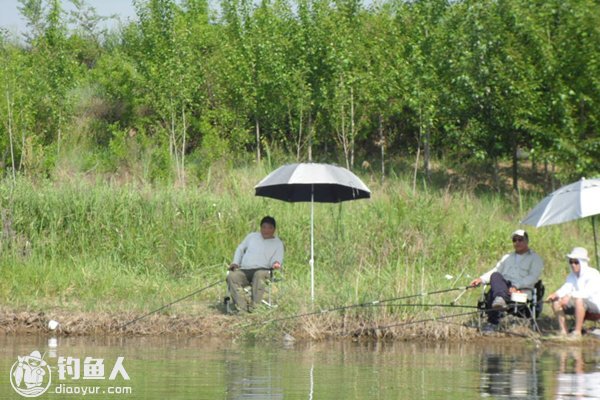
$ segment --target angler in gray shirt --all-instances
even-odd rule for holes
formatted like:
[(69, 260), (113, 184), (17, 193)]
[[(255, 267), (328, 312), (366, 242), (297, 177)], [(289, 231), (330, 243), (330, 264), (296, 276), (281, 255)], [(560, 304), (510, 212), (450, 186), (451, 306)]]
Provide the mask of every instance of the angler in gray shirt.
[[(270, 276), (273, 269), (280, 269), (283, 262), (284, 248), (282, 241), (275, 235), (276, 223), (274, 217), (267, 216), (261, 219), (260, 232), (249, 233), (236, 249), (233, 261), (230, 266), (227, 281), (228, 287), (234, 303), (238, 310), (250, 312), (255, 305), (260, 304), (265, 290), (266, 281)], [(249, 304), (243, 291), (244, 286), (252, 286), (252, 304)]]
[(528, 247), (529, 241), (528, 234), (524, 230), (520, 229), (512, 233), (512, 240), (515, 251), (511, 253), (504, 255), (494, 268), (481, 276), (473, 280), (470, 284), (473, 288), (483, 283), (491, 285), (490, 296), (490, 303), (485, 306), (491, 310), (487, 313), (489, 325), (484, 328), (485, 331), (491, 331), (496, 330), (500, 317), (500, 311), (506, 308), (507, 303), (510, 299), (513, 292), (526, 292), (530, 298), (531, 291), (540, 278), (544, 265), (540, 256)]

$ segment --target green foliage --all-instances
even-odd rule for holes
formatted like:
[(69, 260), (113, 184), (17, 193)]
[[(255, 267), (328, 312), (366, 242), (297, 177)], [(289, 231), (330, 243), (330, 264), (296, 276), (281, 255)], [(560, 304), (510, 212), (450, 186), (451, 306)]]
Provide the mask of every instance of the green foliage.
[[(286, 245), (284, 280), (278, 285), (282, 295), (281, 314), (310, 309), (310, 278), (308, 262), (310, 243), (310, 206), (306, 203), (289, 203), (253, 196), (253, 187), (266, 173), (263, 168), (237, 169), (213, 165), (206, 174), (205, 184), (199, 187), (174, 190), (170, 185), (121, 185), (75, 180), (62, 184), (44, 180), (3, 180), (0, 185), (0, 208), (3, 228), (0, 244), (0, 302), (16, 308), (21, 306), (123, 311), (151, 309), (224, 277), (235, 248), (247, 233), (256, 229), (262, 215), (274, 215), (278, 222), (278, 234)], [(390, 178), (383, 186), (364, 177), (374, 194), (373, 199), (337, 204), (315, 204), (316, 299), (319, 307), (329, 307), (461, 286), (493, 266), (502, 255), (512, 249), (510, 235), (520, 218), (511, 202), (500, 195), (477, 197), (467, 192), (432, 191), (412, 194), (410, 178)], [(560, 226), (529, 230), (532, 246), (545, 260), (544, 280), (548, 288), (556, 287), (563, 280), (567, 266), (564, 260), (564, 253), (577, 244), (593, 250), (593, 237), (588, 220)], [(218, 301), (225, 286), (204, 295), (199, 301)], [(464, 304), (474, 304), (477, 294), (470, 292), (463, 298)], [(539, 199), (525, 198), (528, 209)], [(363, 312), (399, 313), (397, 309)], [(452, 301), (452, 293), (440, 301)]]
[[(216, 7), (206, 0), (136, 0), (138, 19), (110, 33), (100, 30), (102, 18), (83, 0), (74, 1), (75, 10), (66, 16), (58, 0), (22, 0), (20, 10), (28, 25), (24, 43), (2, 34), (0, 60), (2, 81), (0, 155), (5, 175), (14, 170), (44, 176), (64, 167), (73, 153), (61, 151), (83, 140), (86, 151), (109, 154), (113, 131), (144, 132), (148, 157), (158, 159), (161, 177), (185, 184), (186, 177), (203, 177), (213, 160), (226, 158), (241, 162), (278, 148), (286, 159), (337, 161), (354, 168), (363, 161), (372, 164), (423, 150), (427, 170), (432, 157), (496, 166), (524, 151), (540, 163), (556, 165), (558, 179), (569, 180), (600, 173), (597, 161), (600, 154), (599, 131), (600, 56), (597, 44), (600, 39), (600, 6), (595, 0), (575, 1), (493, 1), (389, 0), (366, 6), (359, 1), (299, 0), (225, 0)], [(26, 169), (24, 160), (45, 158), (29, 165), (42, 170)]]

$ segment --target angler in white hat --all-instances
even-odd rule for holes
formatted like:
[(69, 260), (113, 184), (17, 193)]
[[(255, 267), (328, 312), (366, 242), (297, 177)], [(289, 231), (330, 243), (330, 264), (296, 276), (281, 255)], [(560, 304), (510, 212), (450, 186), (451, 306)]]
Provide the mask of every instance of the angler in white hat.
[(578, 338), (582, 336), (582, 329), (586, 311), (593, 313), (600, 313), (600, 272), (589, 266), (589, 259), (587, 249), (580, 247), (576, 247), (566, 256), (571, 268), (571, 273), (567, 276), (566, 281), (558, 290), (548, 296), (547, 300), (552, 302), (552, 307), (560, 325), (560, 333), (566, 336), (568, 332), (565, 319), (565, 314), (575, 315), (575, 325), (574, 329), (571, 333), (571, 337)]

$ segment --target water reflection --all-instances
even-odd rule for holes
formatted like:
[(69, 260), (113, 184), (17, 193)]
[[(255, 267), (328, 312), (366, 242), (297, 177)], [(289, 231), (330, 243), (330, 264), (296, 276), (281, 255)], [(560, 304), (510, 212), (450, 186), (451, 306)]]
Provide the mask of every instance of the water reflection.
[[(538, 348), (514, 342), (456, 343), (393, 342), (361, 343), (347, 342), (297, 343), (287, 346), (283, 342), (253, 343), (218, 341), (202, 338), (131, 338), (109, 337), (89, 338), (0, 336), (0, 399), (15, 399), (18, 395), (10, 389), (4, 390), (11, 367), (19, 356), (39, 350), (54, 369), (57, 364), (57, 357), (72, 356), (82, 360), (90, 356), (104, 359), (111, 367), (118, 356), (123, 356), (131, 381), (118, 383), (133, 387), (133, 394), (128, 399), (320, 399), (476, 399), (484, 397), (499, 399), (600, 399), (600, 342), (586, 342), (584, 347), (555, 346), (550, 344)], [(65, 384), (86, 385), (85, 381), (70, 379)], [(56, 392), (46, 397), (61, 398)], [(102, 386), (111, 382), (98, 382)], [(87, 396), (92, 399), (100, 396)]]
[(311, 364), (310, 373), (310, 379), (309, 394), (308, 398), (311, 400), (313, 399), (314, 387), (314, 364)]
[(556, 399), (600, 399), (600, 366), (598, 363), (600, 352), (588, 349), (585, 355), (582, 347), (562, 349), (558, 355), (558, 360), (559, 370), (557, 376), (557, 390)]
[(481, 359), (481, 394), (495, 398), (544, 399), (544, 389), (542, 371), (539, 367), (539, 354), (535, 351), (515, 353), (495, 352), (493, 350), (484, 352)]
[(283, 386), (281, 374), (277, 369), (277, 363), (273, 361), (273, 353), (267, 349), (250, 348), (232, 352), (226, 351), (224, 357), (225, 372), (227, 376), (227, 399), (233, 400), (250, 399), (283, 399)]
[(568, 399), (600, 399), (600, 350), (595, 343), (590, 346), (583, 345), (567, 346), (557, 346), (551, 345), (543, 350), (525, 350), (521, 348), (510, 349), (510, 347), (488, 348), (480, 354), (480, 393), (482, 397), (490, 397), (496, 399), (537, 399), (552, 398), (557, 400)]

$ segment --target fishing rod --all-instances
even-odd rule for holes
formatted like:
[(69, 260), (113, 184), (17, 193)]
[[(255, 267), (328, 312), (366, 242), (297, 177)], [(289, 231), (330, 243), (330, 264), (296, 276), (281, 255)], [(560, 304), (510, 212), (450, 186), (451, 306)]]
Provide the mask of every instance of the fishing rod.
[(396, 300), (402, 300), (410, 298), (420, 297), (429, 295), (438, 294), (454, 291), (462, 290), (466, 290), (472, 288), (471, 286), (466, 286), (468, 287), (461, 287), (451, 288), (439, 290), (428, 292), (423, 292), (411, 295), (403, 296), (388, 299), (380, 300), (376, 301), (381, 303), (385, 302), (388, 302)]
[(207, 286), (197, 290), (185, 296), (163, 306), (157, 309), (147, 313), (128, 322), (123, 325), (121, 325), (120, 329), (123, 329), (129, 325), (142, 319), (157, 312), (162, 310), (197, 294), (212, 287), (222, 283), (224, 281), (221, 279)]
[[(456, 306), (452, 304), (449, 304), (445, 307), (476, 308), (479, 310), (475, 311), (470, 311), (462, 313), (454, 314), (438, 317), (423, 319), (416, 321), (403, 322), (396, 324), (387, 325), (381, 326), (376, 327), (375, 329), (382, 329), (391, 328), (399, 326), (418, 324), (424, 322), (428, 322), (451, 318), (456, 317), (460, 317), (473, 314), (476, 314), (480, 312), (499, 311), (499, 310), (492, 308), (481, 309), (477, 306)], [(445, 306), (440, 304), (434, 306)], [(502, 310), (505, 310), (509, 307), (506, 307)]]
[[(412, 321), (405, 323), (396, 324), (383, 326), (378, 326), (369, 329), (377, 330), (375, 329), (385, 329), (390, 327), (394, 327), (402, 325), (407, 325), (425, 322), (433, 321), (449, 325), (455, 325), (466, 328), (479, 330), (479, 328), (475, 326), (471, 326), (455, 323), (457, 322), (448, 321), (449, 318), (459, 316), (464, 316), (476, 313), (477, 312), (469, 312), (465, 313), (457, 314), (441, 317), (422, 320), (416, 321)], [(354, 335), (358, 334), (357, 333), (356, 329), (353, 334)]]
[(377, 304), (367, 305), (364, 307), (429, 307), (452, 308), (471, 308), (478, 309), (478, 306), (468, 305), (439, 304), (421, 303), (422, 304), (416, 303), (395, 303), (391, 304), (387, 303), (388, 304)]
[[(491, 308), (489, 309), (480, 310), (454, 314), (443, 316), (435, 317), (413, 321), (411, 321), (393, 324), (376, 326), (371, 329), (376, 329), (381, 330), (396, 327), (412, 325), (420, 323), (441, 321), (442, 322), (446, 322), (445, 320), (452, 318), (471, 315), (476, 314), (480, 312), (485, 312), (495, 310)], [(511, 335), (522, 337), (528, 337), (530, 336), (514, 332), (510, 332), (508, 331), (504, 333)], [(478, 308), (477, 306), (460, 306), (472, 308), (470, 307)], [(452, 305), (445, 305), (451, 307), (457, 307)], [(540, 332), (539, 328), (536, 323), (536, 326)]]
[(328, 313), (353, 308), (377, 306), (394, 301), (426, 296), (429, 295), (438, 294), (460, 290), (466, 290), (473, 287), (471, 286), (464, 287), (452, 288), (427, 292), (423, 292), (415, 294), (380, 300), (376, 300), (368, 302), (336, 307), (328, 309), (300, 314), (269, 320), (262, 323), (263, 325), (265, 324), (287, 320)]
[(469, 288), (473, 288), (473, 286), (466, 286), (463, 291), (449, 304), (455, 305), (458, 300), (464, 295)]

